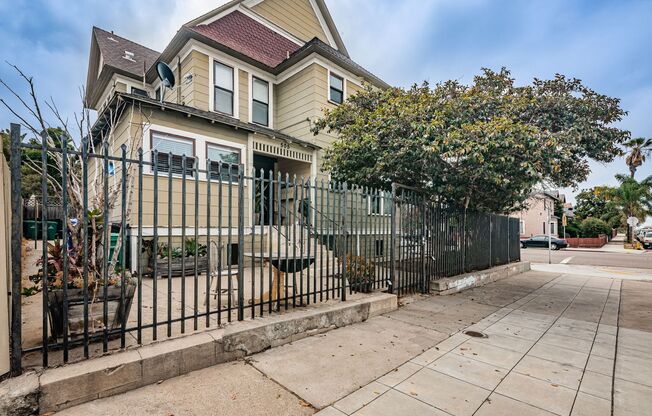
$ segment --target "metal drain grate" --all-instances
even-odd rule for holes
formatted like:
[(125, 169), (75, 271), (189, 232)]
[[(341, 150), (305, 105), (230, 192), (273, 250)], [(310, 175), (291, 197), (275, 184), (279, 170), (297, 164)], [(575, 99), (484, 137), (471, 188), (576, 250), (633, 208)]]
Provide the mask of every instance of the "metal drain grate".
[(468, 335), (468, 336), (480, 338), (486, 338), (489, 336), (481, 332), (469, 330), (470, 331), (465, 331), (464, 334)]

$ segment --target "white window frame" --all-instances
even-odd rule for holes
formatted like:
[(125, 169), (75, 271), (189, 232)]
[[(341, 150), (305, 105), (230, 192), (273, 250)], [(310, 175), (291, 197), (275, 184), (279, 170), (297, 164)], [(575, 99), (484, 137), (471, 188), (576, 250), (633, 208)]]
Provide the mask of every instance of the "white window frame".
[[(176, 136), (195, 141), (194, 156), (199, 164), (199, 170), (207, 171), (206, 166), (207, 156), (206, 151), (207, 146), (211, 145), (236, 149), (240, 151), (240, 162), (246, 169), (248, 156), (246, 144), (236, 142), (225, 139), (202, 135), (170, 127), (154, 124), (146, 126), (143, 132), (143, 153), (149, 162), (153, 162), (152, 157), (153, 154), (149, 137), (152, 132)], [(144, 175), (154, 175), (154, 170), (152, 165), (150, 168), (144, 171)], [(205, 180), (209, 177), (207, 173), (200, 173), (199, 180)], [(232, 185), (236, 186), (239, 184), (235, 183)], [(211, 182), (219, 181), (216, 179)], [(244, 185), (247, 186), (247, 180)]]
[[(250, 104), (251, 112), (250, 121), (255, 124), (260, 125), (264, 127), (269, 127), (271, 124), (271, 120), (272, 118), (270, 110), (271, 108), (271, 94), (272, 84), (268, 81), (259, 77), (252, 75), (251, 80), (251, 85)], [(268, 102), (266, 103), (267, 107), (267, 124), (263, 124), (253, 121), (253, 105), (255, 100), (254, 97), (254, 83), (256, 80), (260, 82), (267, 83), (268, 94)]]
[[(232, 146), (230, 145), (214, 143), (215, 142), (206, 142), (205, 145), (206, 151), (204, 164), (205, 164), (206, 175), (206, 179), (212, 182), (219, 182), (219, 178), (211, 178), (211, 167), (207, 165), (208, 159), (208, 152), (209, 148), (219, 149), (228, 151), (233, 152), (237, 152), (239, 155), (239, 165), (243, 167), (243, 151), (241, 148)], [(222, 183), (229, 183), (229, 181), (222, 179)], [(217, 161), (211, 160), (212, 163)], [(236, 184), (233, 180), (231, 183)]]
[[(149, 150), (152, 166), (149, 167), (152, 174), (156, 174), (153, 163), (154, 161), (153, 157), (155, 148), (153, 148), (154, 136), (158, 135), (160, 139), (166, 140), (172, 142), (182, 143), (186, 144), (191, 143), (193, 150), (192, 155), (184, 155), (188, 158), (192, 158), (194, 161), (193, 170), (192, 168), (193, 174), (191, 175), (186, 174), (186, 178), (194, 178), (194, 168), (199, 162), (196, 153), (196, 140), (191, 137), (188, 137), (160, 131), (156, 129), (153, 129), (148, 131), (150, 146), (150, 150)], [(158, 171), (158, 177), (164, 177), (169, 175), (168, 171)], [(183, 177), (183, 174), (176, 173), (172, 173), (172, 177)], [(177, 156), (184, 156), (180, 154), (172, 153)], [(201, 169), (200, 165), (199, 169)]]
[[(367, 205), (368, 209), (367, 211), (368, 215), (373, 216), (391, 216), (391, 210), (390, 213), (385, 213), (385, 203), (389, 194), (382, 192), (377, 195), (367, 195)], [(375, 197), (380, 197), (380, 204), (379, 208), (380, 212), (376, 213), (372, 211), (372, 201)]]
[[(230, 117), (237, 118), (239, 117), (239, 77), (238, 79), (239, 69), (235, 66), (220, 59), (209, 56), (209, 84), (210, 88), (209, 93), (209, 111)], [(216, 87), (214, 77), (215, 67), (215, 63), (231, 68), (233, 72), (232, 76), (233, 86), (232, 96), (233, 98), (233, 115), (215, 110), (215, 89)]]
[[(254, 124), (260, 125), (260, 126), (272, 129), (274, 128), (274, 119), (273, 92), (274, 80), (267, 77), (261, 76), (257, 73), (248, 72), (248, 76), (249, 80), (248, 85), (249, 96), (248, 99), (248, 109), (249, 115), (248, 122)], [(253, 122), (253, 81), (254, 77), (260, 80), (268, 83), (268, 125), (264, 126)]]
[[(334, 105), (339, 105), (345, 102), (347, 98), (347, 90), (346, 86), (347, 82), (347, 78), (344, 76), (339, 74), (338, 72), (332, 71), (329, 68), (328, 73), (328, 80), (327, 85), (328, 83), (327, 92), (328, 102)], [(339, 103), (331, 99), (331, 75), (342, 79), (342, 103)]]

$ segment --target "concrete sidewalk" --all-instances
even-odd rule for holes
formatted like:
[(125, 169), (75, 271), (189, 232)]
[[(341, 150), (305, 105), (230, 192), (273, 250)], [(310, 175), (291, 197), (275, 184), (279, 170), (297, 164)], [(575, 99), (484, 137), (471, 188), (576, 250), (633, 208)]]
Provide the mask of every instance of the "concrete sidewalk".
[[(399, 310), (358, 324), (311, 337), (258, 354), (243, 362), (220, 365), (126, 393), (67, 409), (61, 415), (111, 415), (116, 414), (145, 415), (310, 414), (322, 409), (321, 415), (610, 415), (613, 407), (615, 415), (642, 415), (652, 406), (652, 384), (649, 375), (652, 370), (652, 283), (607, 278), (533, 271), (452, 296), (419, 296), (406, 300)], [(476, 338), (463, 334), (468, 329), (486, 334), (487, 338)]]

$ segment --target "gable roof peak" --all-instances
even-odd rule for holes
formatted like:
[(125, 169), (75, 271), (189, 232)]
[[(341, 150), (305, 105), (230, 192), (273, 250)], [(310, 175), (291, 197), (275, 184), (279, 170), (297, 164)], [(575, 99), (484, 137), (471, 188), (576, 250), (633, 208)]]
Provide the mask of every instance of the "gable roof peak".
[[(348, 51), (342, 39), (324, 0), (307, 0), (313, 9), (318, 20), (323, 27), (324, 31), (330, 34), (335, 45), (330, 45), (341, 52), (344, 56), (349, 57)], [(210, 23), (215, 18), (221, 14), (227, 12), (231, 9), (237, 10), (239, 7), (251, 13), (256, 13), (250, 8), (266, 1), (264, 0), (232, 0), (184, 24), (183, 27), (193, 27), (199, 25), (208, 21)]]

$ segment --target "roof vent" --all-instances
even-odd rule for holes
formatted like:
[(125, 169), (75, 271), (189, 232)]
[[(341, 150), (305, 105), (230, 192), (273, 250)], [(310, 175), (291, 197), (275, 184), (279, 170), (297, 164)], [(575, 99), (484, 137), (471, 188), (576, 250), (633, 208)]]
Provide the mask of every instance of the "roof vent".
[(107, 39), (116, 43), (119, 43), (119, 41), (111, 36), (110, 35)]
[(134, 55), (134, 53), (129, 51), (124, 51), (124, 55), (123, 58), (130, 61), (135, 62)]

